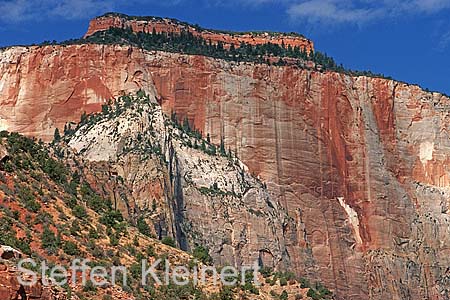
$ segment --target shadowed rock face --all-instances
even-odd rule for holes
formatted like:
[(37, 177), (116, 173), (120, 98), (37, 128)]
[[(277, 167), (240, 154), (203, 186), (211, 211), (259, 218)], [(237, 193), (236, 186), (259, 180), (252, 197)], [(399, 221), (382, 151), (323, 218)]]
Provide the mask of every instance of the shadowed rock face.
[(197, 56), (149, 52), (118, 46), (83, 45), (62, 47), (11, 48), (0, 53), (0, 127), (50, 140), (55, 126), (62, 128), (66, 122), (78, 119), (82, 111), (98, 111), (106, 98), (142, 88), (155, 94), (166, 113), (174, 111), (182, 119), (186, 116), (197, 129), (210, 134), (213, 141), (219, 143), (221, 136), (253, 173), (265, 182), (273, 200), (281, 203), (295, 221), (296, 230), (285, 227), (286, 247), (292, 270), (314, 275), (335, 291), (338, 299), (447, 299), (450, 282), (448, 267), (450, 263), (449, 176), (450, 155), (449, 120), (450, 99), (436, 93), (428, 93), (417, 87), (389, 80), (363, 77), (356, 78), (330, 72), (322, 73), (294, 68), (228, 62)]

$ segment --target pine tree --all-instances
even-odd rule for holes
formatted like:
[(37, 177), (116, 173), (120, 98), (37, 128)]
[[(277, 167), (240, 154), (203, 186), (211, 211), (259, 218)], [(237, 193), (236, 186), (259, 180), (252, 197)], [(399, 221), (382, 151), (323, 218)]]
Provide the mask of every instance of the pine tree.
[(224, 139), (225, 138), (221, 137), (220, 150), (220, 152), (222, 156), (226, 156), (226, 152), (225, 148)]
[(210, 151), (211, 156), (212, 155), (216, 155), (216, 146), (213, 144), (211, 144)]
[(171, 117), (172, 122), (176, 124), (178, 124), (178, 120), (177, 117), (176, 112), (172, 112)]
[(109, 106), (107, 104), (103, 104), (105, 105), (102, 105), (102, 112), (105, 116), (106, 115), (109, 113)]
[(56, 142), (60, 141), (61, 137), (60, 133), (58, 128), (56, 128), (54, 132), (54, 142)]
[(186, 116), (183, 122), (183, 130), (188, 133), (191, 131), (190, 124), (189, 126), (189, 121), (187, 117)]
[(87, 120), (87, 115), (85, 111), (84, 111), (81, 116), (80, 124), (81, 122), (81, 124), (85, 124)]
[(204, 139), (203, 141), (202, 139), (201, 150), (205, 152), (206, 151), (206, 147)]

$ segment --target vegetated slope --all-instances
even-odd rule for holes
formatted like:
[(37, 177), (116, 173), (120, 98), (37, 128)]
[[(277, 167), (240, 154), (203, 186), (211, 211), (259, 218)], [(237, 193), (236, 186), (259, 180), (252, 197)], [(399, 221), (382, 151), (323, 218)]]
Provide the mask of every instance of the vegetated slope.
[[(186, 262), (190, 259), (189, 255), (178, 250), (161, 244), (139, 233), (137, 229), (124, 219), (119, 211), (114, 210), (110, 202), (95, 191), (87, 178), (89, 172), (80, 166), (70, 167), (67, 161), (61, 160), (55, 153), (55, 148), (37, 142), (16, 133), (2, 132), (1, 147), (5, 147), (7, 155), (1, 161), (1, 221), (2, 231), (1, 244), (15, 247), (39, 263), (45, 259), (50, 266), (57, 264), (69, 268), (73, 258), (87, 259), (92, 260), (91, 267), (98, 265), (102, 266), (125, 265), (130, 271), (128, 287), (113, 286), (102, 288), (95, 288), (90, 285), (83, 287), (79, 281), (77, 285), (65, 285), (65, 293), (68, 299), (101, 299), (105, 295), (110, 295), (115, 299), (132, 296), (132, 289), (140, 280), (140, 273), (135, 271), (140, 265), (140, 259), (145, 257), (151, 261), (158, 257), (168, 257), (175, 262)], [(142, 291), (136, 289), (137, 296)]]
[[(282, 257), (267, 261), (261, 280), (266, 283), (260, 288), (249, 283), (241, 287), (221, 288), (210, 283), (196, 287), (191, 284), (183, 287), (169, 286), (140, 286), (140, 259), (147, 258), (151, 263), (159, 258), (167, 258), (174, 264), (191, 266), (215, 263), (224, 266), (231, 258), (217, 252), (218, 247), (232, 252), (238, 243), (246, 256), (242, 256), (242, 264), (259, 256), (256, 239), (268, 238), (244, 227), (249, 224), (239, 224), (239, 218), (245, 217), (249, 222), (258, 223), (259, 227), (270, 219), (279, 222), (277, 215), (287, 217), (277, 203), (255, 203), (255, 190), (264, 193), (264, 186), (246, 172), (243, 165), (233, 155), (201, 138), (198, 132), (189, 129), (187, 124), (183, 127), (164, 117), (158, 105), (142, 92), (137, 97), (125, 96), (110, 106), (105, 105), (100, 115), (83, 115), (81, 123), (66, 126), (66, 135), (62, 136), (56, 131), (53, 145), (40, 143), (15, 133), (2, 132), (0, 174), (1, 224), (3, 232), (0, 243), (14, 247), (36, 260), (69, 266), (72, 258), (86, 258), (92, 261), (91, 266), (126, 265), (129, 271), (129, 286), (111, 286), (99, 289), (92, 286), (66, 285), (59, 293), (75, 299), (118, 299), (125, 297), (140, 299), (181, 299), (194, 296), (198, 299), (269, 299), (274, 295), (310, 295), (318, 299), (329, 297), (329, 292), (319, 284), (312, 288), (304, 278), (300, 284), (291, 273), (273, 272), (275, 265), (282, 263)], [(270, 249), (282, 246), (282, 242), (267, 241), (260, 246)], [(228, 227), (233, 235), (241, 236), (238, 242), (222, 231), (222, 227)], [(281, 225), (268, 224), (265, 234)], [(209, 223), (205, 226), (206, 216), (214, 220), (217, 225)], [(207, 173), (200, 173), (198, 168), (209, 168)], [(187, 204), (181, 203), (179, 197), (186, 197)], [(192, 254), (175, 249), (176, 245)], [(251, 235), (247, 240), (242, 236), (247, 233)], [(74, 153), (67, 145), (79, 150)], [(160, 244), (156, 238), (169, 245)], [(223, 241), (217, 238), (222, 233)]]

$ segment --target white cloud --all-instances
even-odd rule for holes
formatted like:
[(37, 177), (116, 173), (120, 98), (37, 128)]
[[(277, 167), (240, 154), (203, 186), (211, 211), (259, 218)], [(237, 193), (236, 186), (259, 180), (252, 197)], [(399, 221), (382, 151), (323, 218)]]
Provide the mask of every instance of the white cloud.
[(450, 8), (450, 0), (351, 0), (309, 0), (303, 1), (299, 0), (290, 2), (287, 9), (288, 14), (291, 18), (312, 23), (349, 23), (360, 24), (385, 18), (391, 18), (404, 15), (433, 14)]
[(345, 22), (358, 23), (362, 20), (371, 20), (383, 14), (382, 10), (370, 7), (361, 7), (361, 8), (354, 6), (349, 3), (343, 4), (333, 0), (311, 0), (300, 3), (291, 5), (288, 10), (288, 14), (292, 17), (299, 18), (312, 23), (334, 22), (341, 23)]
[(110, 0), (0, 0), (0, 12), (3, 14), (0, 23), (14, 23), (31, 20), (39, 20), (51, 17), (55, 18), (74, 19), (79, 19), (91, 17), (114, 9), (114, 1)]
[(437, 12), (441, 10), (450, 8), (450, 1), (448, 0), (416, 0), (414, 4), (417, 6), (420, 11), (431, 13)]
[(449, 31), (445, 33), (440, 37), (440, 38), (437, 49), (440, 51), (446, 50), (450, 43), (450, 31)]
[(100, 14), (105, 12), (112, 11), (114, 8), (112, 1), (81, 0), (63, 0), (65, 1), (60, 1), (51, 14), (62, 17), (68, 19), (77, 19), (86, 18), (86, 16), (92, 16)]
[[(201, 6), (215, 6), (228, 5), (250, 7), (263, 7), (268, 4), (274, 4), (284, 8), (291, 19), (313, 23), (347, 23), (360, 24), (385, 18), (391, 18), (404, 15), (433, 14), (450, 8), (450, 0), (197, 0), (198, 2), (191, 0), (165, 0), (166, 5), (175, 5), (186, 2)], [(120, 7), (133, 6), (143, 3), (149, 3), (162, 4), (157, 0), (49, 0), (0, 0), (0, 11), (2, 15), (0, 23), (14, 23), (31, 20), (38, 20), (48, 18), (81, 19), (89, 18)]]

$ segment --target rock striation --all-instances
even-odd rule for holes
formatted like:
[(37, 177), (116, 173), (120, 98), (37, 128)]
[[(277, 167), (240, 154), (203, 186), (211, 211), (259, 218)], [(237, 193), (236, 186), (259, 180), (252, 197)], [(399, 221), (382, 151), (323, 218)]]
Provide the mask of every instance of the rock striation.
[[(289, 267), (298, 273), (313, 276), (333, 289), (337, 299), (448, 299), (450, 295), (449, 255), (450, 143), (450, 99), (438, 93), (426, 92), (416, 86), (382, 78), (354, 77), (337, 73), (306, 70), (291, 66), (282, 67), (259, 64), (228, 62), (205, 57), (161, 52), (148, 52), (126, 46), (110, 45), (73, 45), (69, 46), (15, 47), (0, 51), (0, 128), (51, 140), (55, 126), (62, 129), (66, 122), (77, 120), (82, 112), (101, 111), (101, 106), (108, 98), (140, 89), (154, 95), (166, 114), (176, 112), (181, 121), (186, 117), (192, 126), (206, 134), (218, 145), (223, 137), (227, 149), (231, 148), (252, 174), (261, 179), (267, 186), (267, 192), (274, 203), (279, 203), (293, 221), (284, 225), (280, 234), (285, 242), (285, 258), (289, 257)], [(208, 210), (209, 203), (186, 212), (209, 215), (215, 212)], [(91, 24), (90, 34), (102, 28), (98, 20)], [(265, 195), (255, 195), (253, 199), (263, 199)], [(254, 228), (259, 226), (252, 221), (248, 224)], [(183, 183), (183, 195), (189, 192)], [(180, 164), (189, 164), (179, 157)]]

